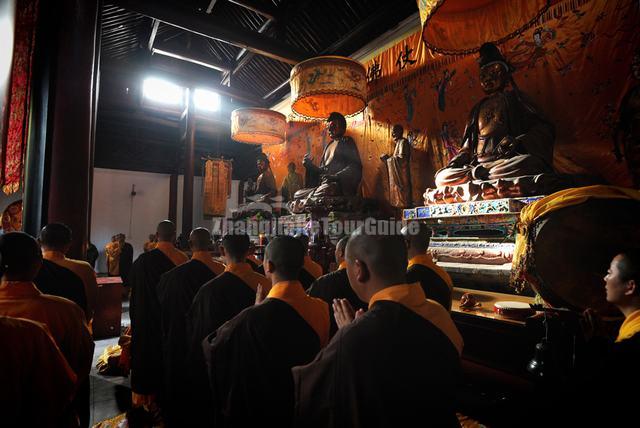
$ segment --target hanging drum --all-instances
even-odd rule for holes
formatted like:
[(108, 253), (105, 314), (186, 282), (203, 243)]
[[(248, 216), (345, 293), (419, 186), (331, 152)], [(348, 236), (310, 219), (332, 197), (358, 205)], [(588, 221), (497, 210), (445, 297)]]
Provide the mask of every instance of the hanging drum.
[(556, 307), (564, 307), (580, 311), (590, 307), (602, 313), (614, 315), (617, 311), (606, 300), (604, 277), (612, 258), (620, 251), (640, 241), (640, 201), (631, 199), (598, 199), (594, 198), (549, 213), (529, 226), (529, 244), (526, 250), (524, 268), (517, 276), (525, 276), (530, 284), (545, 301)]
[(365, 67), (360, 63), (348, 58), (336, 56), (326, 56), (309, 59), (298, 64), (291, 70), (290, 84), (291, 88), (292, 110), (299, 115), (308, 118), (325, 119), (333, 112), (338, 112), (346, 116), (352, 116), (362, 111), (366, 105), (367, 84)]
[(285, 141), (286, 123), (286, 117), (282, 114), (273, 110), (258, 108), (243, 108), (234, 110), (231, 114), (231, 136), (233, 140), (244, 143), (269, 145), (282, 143)]

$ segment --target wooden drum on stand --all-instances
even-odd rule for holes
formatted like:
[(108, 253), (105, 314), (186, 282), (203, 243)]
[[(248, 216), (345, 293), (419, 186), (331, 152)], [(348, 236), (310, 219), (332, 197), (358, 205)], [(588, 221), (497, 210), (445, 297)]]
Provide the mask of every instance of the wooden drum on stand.
[(577, 205), (566, 207), (550, 213), (535, 224), (534, 238), (529, 257), (533, 256), (533, 270), (526, 273), (535, 280), (529, 282), (545, 301), (557, 307), (564, 307), (581, 311), (589, 307), (593, 308), (602, 313), (614, 314), (618, 311), (606, 301), (604, 278), (612, 258), (623, 249), (640, 246), (640, 202), (628, 199), (591, 199)]

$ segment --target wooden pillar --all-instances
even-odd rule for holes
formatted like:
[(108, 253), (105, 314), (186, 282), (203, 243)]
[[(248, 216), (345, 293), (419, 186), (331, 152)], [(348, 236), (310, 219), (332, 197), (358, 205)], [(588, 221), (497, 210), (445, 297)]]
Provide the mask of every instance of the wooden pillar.
[(187, 125), (184, 164), (183, 196), (182, 219), (182, 234), (187, 239), (193, 227), (193, 188), (194, 174), (195, 152), (195, 132), (196, 128), (194, 103), (193, 98), (193, 90), (189, 89), (187, 116)]
[(90, 186), (92, 166), (94, 112), (97, 80), (95, 74), (98, 68), (96, 51), (99, 47), (96, 42), (98, 33), (99, 0), (76, 1), (72, 0), (61, 0), (56, 3), (55, 11), (50, 18), (57, 21), (56, 33), (49, 35), (55, 38), (57, 46), (50, 90), (53, 94), (50, 98), (48, 117), (51, 133), (48, 142), (50, 153), (48, 165), (48, 211), (47, 222), (61, 222), (66, 224), (72, 229), (74, 238), (69, 254), (73, 258), (84, 258), (88, 239), (91, 190)]
[(55, 29), (55, 22), (49, 18), (53, 5), (51, 2), (40, 2), (39, 7), (39, 16), (37, 26), (33, 65), (30, 106), (28, 120), (28, 135), (25, 161), (23, 207), (23, 231), (35, 237), (39, 234), (46, 216), (47, 204), (46, 198), (43, 197), (46, 184), (45, 168), (47, 141), (49, 94), (53, 61), (56, 44), (50, 35)]
[(178, 182), (178, 173), (170, 175), (169, 197), (168, 219), (176, 225), (177, 219), (177, 204)]

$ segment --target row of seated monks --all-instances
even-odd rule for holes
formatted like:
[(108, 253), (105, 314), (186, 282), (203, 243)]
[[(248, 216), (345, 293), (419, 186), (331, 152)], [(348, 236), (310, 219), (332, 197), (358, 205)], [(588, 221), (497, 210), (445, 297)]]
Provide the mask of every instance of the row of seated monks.
[[(458, 388), (462, 380), (463, 341), (447, 309), (451, 306), (451, 282), (426, 254), (430, 231), (425, 227), (406, 227), (401, 235), (376, 234), (361, 228), (339, 243), (336, 252), (339, 270), (314, 279), (306, 292), (301, 280), (305, 273), (311, 276), (322, 273), (306, 261), (305, 240), (287, 236), (275, 236), (266, 248), (261, 275), (249, 261), (250, 245), (248, 235), (225, 234), (222, 245), (223, 264), (213, 259), (208, 251), (212, 239), (207, 229), (197, 228), (190, 234), (191, 259), (175, 248), (175, 226), (166, 220), (158, 225), (158, 248), (140, 255), (131, 268), (131, 381), (133, 409), (127, 413), (129, 426), (270, 426), (331, 427), (410, 426), (418, 421), (425, 426), (460, 426), (456, 416)], [(27, 234), (16, 232), (0, 236), (2, 279), (0, 286), (0, 343), (9, 345), (0, 354), (2, 426), (86, 426), (88, 395), (86, 387), (93, 349), (90, 327), (91, 312), (69, 298), (46, 294), (34, 283), (52, 246), (64, 255), (70, 241), (69, 229), (59, 224), (45, 227), (38, 242)], [(637, 384), (637, 358), (640, 353), (640, 253), (626, 252), (614, 258), (604, 282), (608, 301), (616, 305), (626, 317), (615, 343), (592, 339), (596, 355), (562, 409), (576, 422), (574, 402), (581, 403), (580, 415), (606, 414), (610, 421), (633, 417), (634, 394), (610, 393), (626, 383)], [(587, 311), (585, 331), (595, 332), (597, 316)], [(68, 292), (61, 278), (49, 293)]]

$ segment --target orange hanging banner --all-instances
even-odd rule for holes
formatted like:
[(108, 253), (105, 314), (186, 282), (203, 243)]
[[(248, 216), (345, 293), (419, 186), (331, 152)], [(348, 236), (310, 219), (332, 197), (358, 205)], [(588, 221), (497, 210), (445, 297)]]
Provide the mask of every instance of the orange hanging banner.
[(205, 162), (205, 171), (203, 187), (203, 214), (206, 216), (225, 217), (227, 201), (231, 191), (232, 164), (231, 161), (222, 159), (210, 159)]

